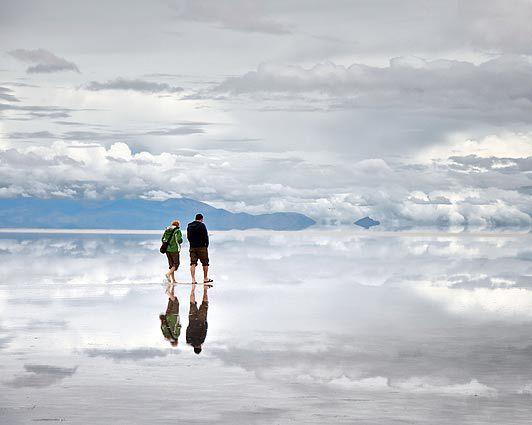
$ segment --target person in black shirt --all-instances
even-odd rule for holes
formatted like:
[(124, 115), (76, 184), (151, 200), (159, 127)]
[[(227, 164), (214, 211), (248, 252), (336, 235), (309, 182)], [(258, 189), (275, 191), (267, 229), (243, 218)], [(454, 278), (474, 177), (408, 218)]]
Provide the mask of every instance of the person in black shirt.
[(190, 246), (189, 250), (190, 254), (190, 270), (193, 284), (197, 283), (196, 282), (195, 270), (198, 263), (198, 258), (201, 262), (204, 276), (204, 284), (208, 284), (214, 281), (208, 277), (209, 261), (208, 250), (209, 242), (209, 238), (206, 226), (203, 222), (203, 214), (197, 214), (194, 221), (188, 224), (187, 229), (187, 237)]
[(200, 354), (202, 350), (202, 345), (204, 342), (206, 337), (208, 326), (207, 319), (208, 305), (209, 307), (207, 291), (210, 285), (204, 285), (202, 302), (198, 310), (195, 298), (195, 285), (192, 285), (190, 299), (189, 322), (186, 331), (186, 342), (193, 347), (196, 354)]

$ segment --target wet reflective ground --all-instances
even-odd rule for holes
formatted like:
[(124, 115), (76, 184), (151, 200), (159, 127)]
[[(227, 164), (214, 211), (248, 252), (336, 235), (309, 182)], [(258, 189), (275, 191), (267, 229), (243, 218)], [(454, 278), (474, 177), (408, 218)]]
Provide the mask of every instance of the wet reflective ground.
[[(10, 424), (63, 421), (75, 424), (166, 424), (172, 422), (250, 424), (292, 423), (435, 424), (510, 424), (529, 423), (532, 398), (532, 237), (525, 235), (475, 236), (395, 235), (355, 231), (323, 231), (311, 229), (294, 233), (258, 231), (212, 232), (210, 253), (215, 287), (209, 291), (206, 333), (199, 356), (187, 342), (191, 286), (177, 286), (174, 293), (179, 303), (180, 330), (175, 348), (162, 333), (160, 314), (166, 315), (169, 299), (160, 283), (167, 264), (160, 253), (158, 235), (58, 235), (0, 234), (0, 423)], [(189, 281), (185, 256), (177, 276), (179, 281)], [(195, 290), (198, 311), (204, 294), (201, 286)]]

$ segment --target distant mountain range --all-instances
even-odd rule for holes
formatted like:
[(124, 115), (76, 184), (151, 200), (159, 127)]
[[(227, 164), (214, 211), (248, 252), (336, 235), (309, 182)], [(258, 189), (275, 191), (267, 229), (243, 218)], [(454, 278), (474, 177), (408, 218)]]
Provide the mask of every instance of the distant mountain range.
[(187, 198), (180, 198), (157, 201), (137, 199), (103, 200), (47, 199), (29, 198), (15, 198), (11, 199), (0, 199), (0, 227), (7, 228), (121, 229), (160, 229), (170, 224), (171, 219), (180, 219), (182, 228), (185, 228), (187, 223), (194, 219), (196, 213), (203, 213), (208, 228), (214, 230), (245, 229), (255, 228), (275, 230), (300, 230), (315, 224), (314, 220), (302, 214), (289, 212), (253, 215), (245, 213), (233, 213), (224, 209), (215, 208), (205, 203)]

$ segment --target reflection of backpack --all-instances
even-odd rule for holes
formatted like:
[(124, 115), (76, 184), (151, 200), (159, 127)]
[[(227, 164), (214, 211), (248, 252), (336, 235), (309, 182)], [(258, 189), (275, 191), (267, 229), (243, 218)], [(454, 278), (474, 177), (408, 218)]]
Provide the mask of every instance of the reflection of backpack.
[[(177, 229), (177, 228), (178, 227), (174, 228), (169, 238), (165, 241), (163, 241), (160, 248), (160, 252), (163, 254), (165, 254), (167, 252), (168, 246), (174, 234)], [(164, 240), (164, 236), (163, 234), (163, 238)]]

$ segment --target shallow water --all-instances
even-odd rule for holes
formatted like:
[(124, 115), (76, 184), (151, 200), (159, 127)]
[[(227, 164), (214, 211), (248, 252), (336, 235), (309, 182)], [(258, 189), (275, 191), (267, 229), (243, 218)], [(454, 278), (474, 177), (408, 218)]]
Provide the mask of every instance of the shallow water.
[[(185, 340), (191, 286), (178, 286), (175, 291), (179, 300), (182, 329), (177, 348), (171, 347), (161, 334), (158, 315), (166, 309), (167, 298), (160, 282), (165, 266), (157, 235), (0, 234), (0, 423), (10, 424), (63, 421), (76, 424), (165, 424), (170, 422), (251, 424), (290, 423), (438, 424), (529, 423), (532, 388), (532, 252), (529, 235), (396, 235), (354, 231), (323, 231), (311, 229), (293, 233), (257, 231), (213, 232), (210, 250), (215, 287), (209, 291), (208, 330), (201, 354), (196, 355)], [(190, 281), (185, 266), (178, 271), (178, 281)], [(196, 297), (201, 300), (202, 288), (196, 288)]]

